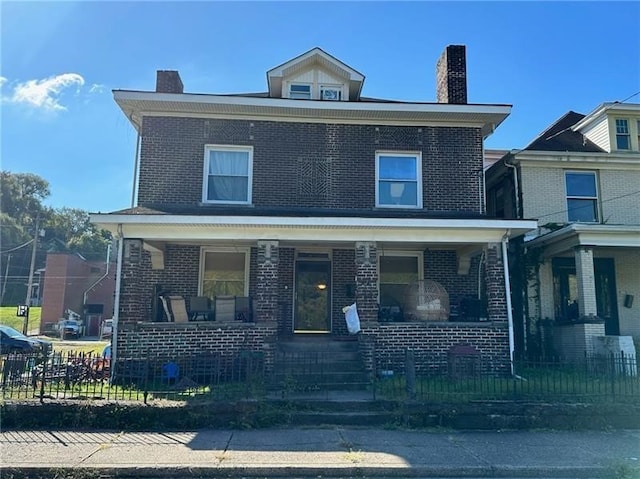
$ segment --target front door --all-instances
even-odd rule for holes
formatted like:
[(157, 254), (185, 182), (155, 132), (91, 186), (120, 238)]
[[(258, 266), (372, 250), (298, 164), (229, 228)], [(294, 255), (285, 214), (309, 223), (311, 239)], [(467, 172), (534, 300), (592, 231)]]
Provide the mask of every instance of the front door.
[(296, 262), (294, 333), (325, 333), (330, 331), (330, 310), (331, 306), (330, 293), (331, 263), (327, 261), (320, 261), (299, 260)]
[[(605, 321), (605, 335), (619, 335), (619, 329), (614, 260), (610, 258), (594, 258), (594, 275), (596, 294), (597, 315)], [(557, 319), (568, 321), (578, 320), (580, 313), (578, 309), (578, 291), (575, 262), (573, 258), (553, 258), (553, 265), (555, 308)]]

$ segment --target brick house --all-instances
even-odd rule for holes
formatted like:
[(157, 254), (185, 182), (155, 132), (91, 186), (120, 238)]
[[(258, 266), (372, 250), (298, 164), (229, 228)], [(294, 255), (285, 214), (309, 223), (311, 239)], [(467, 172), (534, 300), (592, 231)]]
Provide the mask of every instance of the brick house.
[[(483, 141), (509, 115), (510, 105), (467, 104), (465, 46), (448, 46), (437, 64), (437, 103), (414, 103), (362, 97), (364, 75), (317, 47), (267, 72), (267, 93), (223, 95), (185, 93), (178, 71), (157, 71), (156, 91), (114, 90), (115, 100), (139, 134), (137, 206), (107, 214), (92, 214), (92, 222), (112, 232), (120, 240), (115, 345), (116, 355), (160, 354), (169, 357), (203, 351), (224, 355), (247, 347), (268, 354), (281, 343), (313, 336), (318, 342), (356, 339), (369, 370), (384, 358), (396, 358), (408, 347), (429, 351), (435, 357), (444, 357), (456, 344), (470, 345), (480, 354), (488, 370), (509, 371), (510, 319), (508, 284), (503, 263), (507, 240), (536, 227), (535, 221), (492, 219), (485, 214), (483, 174)], [(162, 291), (184, 299), (187, 309), (192, 309), (193, 298), (207, 296), (215, 310), (187, 322), (167, 322), (157, 298)], [(409, 307), (407, 301), (411, 288), (417, 292), (440, 287), (441, 298)], [(348, 333), (343, 307), (356, 303), (362, 330), (356, 336)], [(250, 305), (244, 322), (226, 314), (229, 296)], [(414, 314), (427, 308), (442, 312), (434, 319)]]
[(571, 111), (560, 118), (523, 149), (510, 152), (486, 171), (489, 212), (503, 218), (536, 217), (540, 225), (536, 235), (528, 235), (519, 252), (527, 251), (532, 276), (518, 283), (514, 274), (514, 293), (518, 288), (522, 294), (514, 294), (514, 303), (522, 303), (516, 309), (516, 343), (536, 354), (562, 355), (570, 359), (582, 358), (586, 352), (596, 352), (604, 337), (619, 352), (625, 349), (624, 342), (633, 349), (631, 338), (640, 339), (640, 305), (638, 299), (640, 292), (640, 104), (604, 103), (587, 115)]

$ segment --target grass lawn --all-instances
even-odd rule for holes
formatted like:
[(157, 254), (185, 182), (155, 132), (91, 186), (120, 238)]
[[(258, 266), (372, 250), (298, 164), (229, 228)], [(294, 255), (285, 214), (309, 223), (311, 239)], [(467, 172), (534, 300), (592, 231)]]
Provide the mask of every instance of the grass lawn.
[[(23, 322), (25, 318), (19, 317), (16, 316), (17, 306), (4, 306), (0, 308), (0, 324), (9, 326), (21, 332), (23, 329)], [(29, 316), (28, 331), (38, 331), (40, 327), (41, 317), (41, 307), (31, 307), (29, 311)]]

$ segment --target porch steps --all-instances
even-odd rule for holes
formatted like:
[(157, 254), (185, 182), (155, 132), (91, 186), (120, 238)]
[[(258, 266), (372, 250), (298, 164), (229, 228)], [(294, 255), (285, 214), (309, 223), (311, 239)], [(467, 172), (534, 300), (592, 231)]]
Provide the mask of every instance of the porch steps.
[(274, 369), (269, 382), (271, 391), (282, 391), (286, 393), (303, 391), (360, 390), (366, 389), (370, 383), (361, 358), (357, 341), (335, 341), (330, 338), (318, 337), (303, 337), (292, 340), (279, 342), (275, 356)]

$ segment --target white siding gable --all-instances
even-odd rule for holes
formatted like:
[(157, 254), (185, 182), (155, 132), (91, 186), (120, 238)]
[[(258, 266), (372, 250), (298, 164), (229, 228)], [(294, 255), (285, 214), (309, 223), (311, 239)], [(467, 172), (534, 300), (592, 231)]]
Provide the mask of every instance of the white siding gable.
[(595, 122), (586, 129), (581, 132), (588, 139), (607, 152), (611, 152), (611, 147), (609, 131), (609, 125), (605, 116), (599, 122)]

